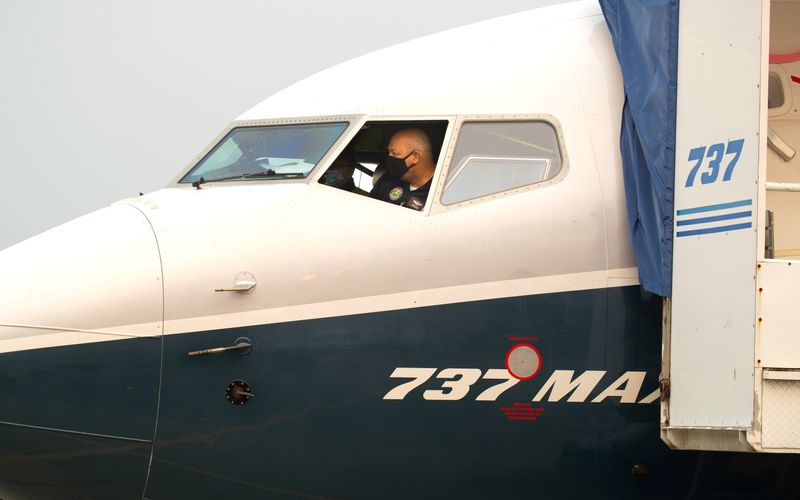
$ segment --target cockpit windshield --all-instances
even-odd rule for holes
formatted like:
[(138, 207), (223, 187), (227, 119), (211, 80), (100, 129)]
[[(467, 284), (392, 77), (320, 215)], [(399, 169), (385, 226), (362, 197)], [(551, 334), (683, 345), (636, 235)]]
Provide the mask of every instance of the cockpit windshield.
[(187, 174), (179, 182), (183, 183), (246, 180), (305, 178), (345, 130), (349, 124), (345, 122), (252, 127), (234, 128)]

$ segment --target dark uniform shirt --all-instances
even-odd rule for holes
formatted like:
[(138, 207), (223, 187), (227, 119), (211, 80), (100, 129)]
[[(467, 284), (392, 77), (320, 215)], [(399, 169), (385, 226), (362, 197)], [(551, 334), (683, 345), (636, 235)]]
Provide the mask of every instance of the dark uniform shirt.
[(412, 191), (408, 182), (396, 178), (388, 174), (384, 174), (370, 192), (370, 197), (398, 205), (417, 210), (421, 210), (425, 205), (430, 188), (432, 179), (423, 185)]

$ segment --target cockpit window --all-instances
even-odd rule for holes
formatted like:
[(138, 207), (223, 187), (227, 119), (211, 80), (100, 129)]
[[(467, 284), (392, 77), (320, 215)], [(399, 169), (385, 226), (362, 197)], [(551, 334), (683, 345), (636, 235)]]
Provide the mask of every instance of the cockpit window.
[(229, 133), (186, 175), (179, 182), (183, 183), (240, 180), (284, 179), (305, 178), (341, 135), (348, 126), (347, 122), (251, 127), (235, 128)]
[(558, 174), (562, 166), (562, 157), (555, 129), (552, 124), (544, 121), (508, 121), (466, 122), (462, 125), (460, 136), (456, 145), (441, 199), (442, 204), (448, 205), (547, 181)]
[(365, 123), (347, 146), (342, 150), (318, 181), (323, 184), (356, 194), (366, 195), (374, 199), (419, 211), (425, 207), (449, 122), (445, 120), (376, 120)]

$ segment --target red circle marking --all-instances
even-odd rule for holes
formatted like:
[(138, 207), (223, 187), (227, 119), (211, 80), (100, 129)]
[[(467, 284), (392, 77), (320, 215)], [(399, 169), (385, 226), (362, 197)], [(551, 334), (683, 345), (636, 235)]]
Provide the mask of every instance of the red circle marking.
[[(540, 353), (537, 348), (532, 345), (528, 343), (519, 343), (510, 348), (508, 352), (505, 359), (505, 365), (508, 372), (515, 378), (522, 380), (529, 380), (533, 378), (538, 374), (541, 369), (542, 363), (542, 358)], [(515, 350), (521, 347), (527, 347), (531, 349), (535, 352), (538, 359), (538, 365), (535, 371), (532, 375), (525, 377), (520, 377), (515, 374), (510, 368), (509, 364), (509, 360), (511, 353)]]

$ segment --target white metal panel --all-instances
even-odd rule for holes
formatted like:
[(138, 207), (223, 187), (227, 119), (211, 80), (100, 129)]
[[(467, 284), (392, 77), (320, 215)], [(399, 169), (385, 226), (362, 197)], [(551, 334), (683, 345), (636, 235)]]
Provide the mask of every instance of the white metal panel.
[(680, 14), (675, 199), (675, 223), (672, 314), (670, 425), (674, 427), (748, 428), (753, 419), (753, 382), (755, 302), (756, 220), (758, 214), (756, 184), (758, 176), (762, 48), (761, 34), (762, 2), (753, 0), (737, 3), (735, 10), (726, 0), (682, 2)]
[(763, 380), (762, 433), (762, 444), (764, 448), (777, 449), (800, 449), (800, 382), (793, 380)]
[[(238, 120), (256, 120), (303, 116), (354, 114), (389, 115), (434, 114), (549, 113), (555, 116), (558, 109), (575, 104), (570, 93), (557, 92), (559, 88), (569, 85), (576, 58), (591, 50), (610, 51), (606, 25), (596, 0), (578, 2), (547, 7), (490, 20), (420, 38), (371, 53), (332, 67), (287, 87), (241, 115)], [(406, 61), (416, 76), (405, 75), (398, 68), (398, 61)], [(595, 31), (603, 35), (587, 39), (587, 34)], [(584, 78), (594, 81), (594, 75), (583, 74)]]
[(0, 353), (31, 349), (142, 337), (160, 337), (162, 329), (163, 303), (161, 264), (155, 236), (148, 221), (141, 211), (129, 206), (112, 206), (93, 212), (13, 246), (0, 253), (0, 275), (3, 285), (0, 293)]
[(759, 263), (758, 278), (760, 309), (759, 320), (760, 335), (759, 336), (761, 365), (768, 368), (800, 368), (800, 325), (798, 321), (798, 293), (800, 289), (800, 262), (796, 261), (772, 260)]
[[(607, 270), (603, 251), (604, 231), (600, 193), (591, 164), (583, 161), (562, 182), (547, 188), (528, 191), (431, 216), (321, 185), (252, 183), (248, 185), (206, 184), (202, 190), (179, 188), (164, 190), (136, 200), (137, 205), (149, 200), (157, 209), (144, 208), (156, 231), (164, 263), (166, 332), (175, 333), (198, 328), (193, 324), (175, 325), (174, 320), (262, 310), (258, 322), (270, 322), (267, 317), (287, 308), (366, 297), (379, 297), (385, 310), (393, 308), (403, 292), (581, 272)], [(258, 284), (250, 294), (216, 293), (212, 290), (231, 285), (234, 276), (244, 270), (255, 275)], [(564, 207), (554, 213), (543, 208), (555, 206)], [(503, 216), (510, 213), (527, 214), (523, 217)], [(489, 224), (476, 224), (476, 220), (493, 221)]]
[(764, 369), (762, 372), (762, 380), (779, 380), (800, 381), (800, 371), (796, 370), (778, 369)]
[[(209, 316), (225, 316), (240, 327), (246, 311), (249, 319), (262, 323), (273, 321), (280, 314), (300, 314), (305, 306), (361, 299), (362, 307), (370, 307), (363, 298), (375, 299), (377, 309), (389, 310), (408, 303), (403, 293), (555, 276), (606, 273), (608, 266), (604, 246), (606, 236), (602, 198), (591, 149), (579, 108), (573, 105), (560, 111), (560, 124), (572, 139), (564, 142), (569, 160), (568, 175), (545, 187), (485, 199), (437, 213), (417, 212), (311, 182), (307, 184), (275, 182), (206, 183), (200, 191), (185, 185), (129, 200), (147, 214), (158, 236), (165, 278), (165, 332), (178, 333), (210, 325)], [(214, 293), (214, 289), (231, 286), (233, 277), (244, 270), (255, 275), (258, 284), (250, 294)], [(436, 176), (431, 197), (438, 193)], [(185, 320), (202, 316), (196, 324)]]

